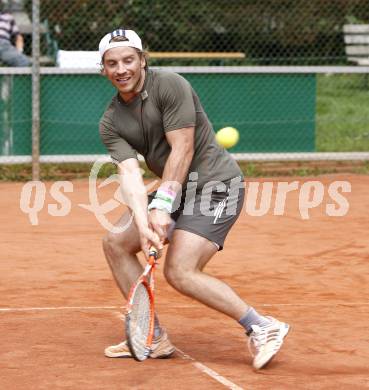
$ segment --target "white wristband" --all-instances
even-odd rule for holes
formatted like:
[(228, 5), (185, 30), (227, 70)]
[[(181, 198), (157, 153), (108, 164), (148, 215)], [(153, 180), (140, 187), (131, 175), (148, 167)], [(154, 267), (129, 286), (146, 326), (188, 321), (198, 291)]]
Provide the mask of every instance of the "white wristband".
[(149, 211), (153, 209), (164, 210), (170, 214), (171, 212), (172, 206), (169, 202), (165, 201), (162, 199), (154, 198), (149, 205), (148, 208)]

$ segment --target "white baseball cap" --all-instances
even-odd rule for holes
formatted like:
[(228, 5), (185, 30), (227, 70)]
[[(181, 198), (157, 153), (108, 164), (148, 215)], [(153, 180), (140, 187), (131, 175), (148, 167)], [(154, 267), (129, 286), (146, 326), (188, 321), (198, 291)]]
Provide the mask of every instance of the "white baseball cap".
[[(137, 33), (132, 30), (117, 29), (112, 32), (105, 35), (101, 40), (99, 44), (99, 50), (101, 58), (103, 57), (104, 53), (108, 50), (112, 48), (119, 47), (132, 47), (142, 51), (142, 43), (140, 38)], [(128, 39), (124, 41), (111, 42), (112, 39), (118, 36), (122, 36)]]

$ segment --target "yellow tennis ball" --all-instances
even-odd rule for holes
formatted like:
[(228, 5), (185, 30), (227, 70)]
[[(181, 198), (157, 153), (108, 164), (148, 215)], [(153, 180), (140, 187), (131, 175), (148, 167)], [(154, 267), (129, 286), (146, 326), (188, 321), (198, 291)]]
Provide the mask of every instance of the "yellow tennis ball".
[(239, 133), (236, 128), (230, 127), (226, 127), (221, 129), (216, 133), (216, 139), (219, 145), (220, 145), (227, 149), (232, 147), (236, 145), (239, 140)]

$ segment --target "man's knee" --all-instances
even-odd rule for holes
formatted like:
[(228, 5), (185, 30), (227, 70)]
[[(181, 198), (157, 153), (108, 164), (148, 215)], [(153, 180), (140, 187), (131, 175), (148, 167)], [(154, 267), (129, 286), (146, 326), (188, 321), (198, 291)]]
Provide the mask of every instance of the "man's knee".
[(103, 239), (102, 243), (104, 251), (108, 256), (110, 258), (114, 258), (118, 256), (120, 257), (125, 254), (136, 254), (139, 250), (136, 243), (135, 243), (123, 234), (117, 234), (109, 232)]
[(164, 275), (169, 284), (174, 288), (179, 291), (185, 293), (188, 288), (188, 285), (191, 278), (192, 272), (192, 271), (179, 266), (177, 267), (171, 266), (167, 266), (164, 270)]
[(27, 67), (31, 65), (31, 64), (30, 60), (26, 56), (22, 54), (16, 60), (15, 66), (22, 67)]

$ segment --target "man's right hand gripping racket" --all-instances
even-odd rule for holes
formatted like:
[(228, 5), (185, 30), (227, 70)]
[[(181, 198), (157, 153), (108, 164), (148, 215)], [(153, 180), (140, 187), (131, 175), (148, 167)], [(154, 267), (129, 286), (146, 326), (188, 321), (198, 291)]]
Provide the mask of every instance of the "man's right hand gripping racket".
[(158, 254), (156, 249), (152, 247), (150, 249), (148, 261), (143, 273), (132, 287), (128, 299), (125, 326), (126, 330), (127, 342), (130, 351), (135, 360), (142, 361), (146, 359), (150, 356), (154, 330), (154, 272), (157, 262)]

